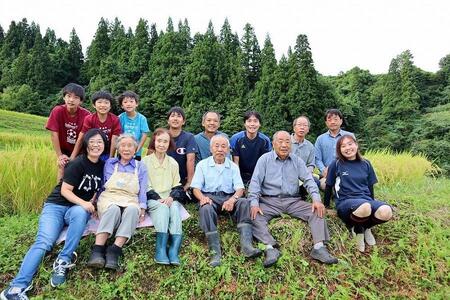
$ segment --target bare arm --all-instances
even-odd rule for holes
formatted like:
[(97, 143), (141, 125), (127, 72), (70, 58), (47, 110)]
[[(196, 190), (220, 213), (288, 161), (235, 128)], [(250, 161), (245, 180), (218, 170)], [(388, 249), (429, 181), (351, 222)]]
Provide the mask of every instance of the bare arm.
[(110, 146), (110, 157), (114, 157), (115, 156), (116, 148), (115, 149), (116, 141), (118, 136), (116, 135), (112, 135)]
[(139, 142), (138, 147), (136, 152), (140, 152), (139, 151), (143, 146), (147, 138), (147, 133), (143, 133)]
[(187, 167), (187, 181), (184, 187), (184, 190), (186, 190), (189, 188), (193, 178), (194, 174), (195, 166), (194, 168), (195, 162), (195, 153), (188, 153), (187, 156), (186, 169)]
[(239, 166), (239, 156), (233, 156), (233, 162), (237, 165)]
[(84, 134), (83, 132), (80, 132), (78, 136), (77, 140), (71, 155), (70, 158), (70, 160), (73, 160), (78, 155), (80, 151), (83, 138)]
[(63, 182), (61, 188), (61, 195), (70, 202), (78, 205), (84, 208), (87, 212), (91, 213), (95, 212), (95, 208), (92, 202), (83, 200), (74, 194), (73, 191), (74, 187), (71, 185), (65, 182)]

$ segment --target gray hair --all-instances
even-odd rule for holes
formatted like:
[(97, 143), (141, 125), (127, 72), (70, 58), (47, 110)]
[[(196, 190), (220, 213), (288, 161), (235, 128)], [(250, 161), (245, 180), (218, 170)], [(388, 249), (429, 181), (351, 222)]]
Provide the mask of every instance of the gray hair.
[(309, 128), (311, 125), (311, 123), (308, 117), (304, 115), (302, 115), (300, 116), (295, 119), (294, 120), (292, 125), (294, 128), (296, 124), (298, 119), (303, 118), (307, 120), (308, 126)]
[(282, 130), (275, 132), (273, 136), (273, 141), (275, 141), (276, 137), (277, 139), (278, 134), (283, 133), (285, 133), (290, 136), (290, 135), (287, 131), (283, 130)]
[(210, 145), (214, 143), (215, 141), (216, 140), (220, 138), (224, 138), (226, 140), (228, 148), (229, 146), (230, 148), (230, 143), (227, 137), (228, 136), (226, 136), (223, 134), (217, 134), (213, 136), (210, 141)]
[(118, 151), (120, 143), (123, 139), (130, 138), (131, 138), (133, 142), (136, 149), (137, 149), (138, 145), (138, 144), (134, 136), (128, 133), (123, 133), (118, 136), (118, 137), (115, 144), (115, 147)]

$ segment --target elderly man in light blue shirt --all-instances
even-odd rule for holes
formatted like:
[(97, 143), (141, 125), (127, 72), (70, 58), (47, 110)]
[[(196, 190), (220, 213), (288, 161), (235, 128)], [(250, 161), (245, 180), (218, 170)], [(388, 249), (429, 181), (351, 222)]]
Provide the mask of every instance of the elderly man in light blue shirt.
[(244, 190), (244, 185), (240, 176), (239, 167), (226, 156), (229, 152), (229, 142), (226, 136), (220, 135), (216, 135), (211, 138), (210, 148), (213, 155), (197, 163), (197, 165), (191, 185), (194, 195), (199, 201), (199, 206), (200, 225), (207, 237), (209, 249), (213, 253), (210, 259), (210, 265), (213, 267), (220, 265), (221, 251), (220, 244), (220, 240), (217, 228), (217, 220), (219, 212), (227, 212), (231, 214), (233, 219), (236, 223), (240, 234), (241, 250), (246, 257), (254, 257), (261, 254), (260, 250), (253, 248), (252, 243), (252, 225), (249, 212), (249, 204), (248, 200), (242, 197)]
[(319, 169), (321, 178), (320, 188), (325, 189), (325, 179), (327, 176), (328, 167), (333, 160), (335, 159), (336, 155), (336, 144), (339, 139), (344, 135), (350, 135), (354, 137), (354, 134), (350, 132), (342, 130), (341, 126), (343, 122), (343, 114), (337, 109), (329, 109), (325, 114), (325, 121), (328, 131), (320, 135), (317, 139), (315, 143), (315, 157), (316, 165)]

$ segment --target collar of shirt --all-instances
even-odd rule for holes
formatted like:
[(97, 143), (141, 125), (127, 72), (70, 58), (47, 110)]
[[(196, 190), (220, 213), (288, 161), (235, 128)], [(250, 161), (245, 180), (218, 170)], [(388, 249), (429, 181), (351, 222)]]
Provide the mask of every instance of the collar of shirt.
[(291, 154), (290, 152), (285, 160), (280, 159), (276, 153), (275, 150), (272, 150), (271, 152), (272, 160), (276, 161), (278, 159), (280, 161), (284, 161), (288, 159), (290, 160), (292, 159)]
[[(214, 160), (213, 156), (211, 156), (206, 159), (208, 159), (207, 164), (210, 167), (215, 167), (216, 164)], [(225, 168), (231, 168), (231, 161), (226, 157), (225, 156), (225, 160), (224, 162)]]
[(152, 154), (151, 154), (149, 158), (150, 158), (150, 164), (151, 164), (153, 168), (158, 169), (158, 168), (167, 169), (167, 168), (169, 165), (169, 159), (167, 154), (166, 154), (164, 159), (161, 165), (159, 161), (159, 160), (154, 153)]
[(295, 133), (292, 133), (291, 136), (291, 143), (294, 144), (303, 145), (306, 139), (305, 138), (302, 142), (298, 142), (295, 137)]
[(111, 165), (113, 165), (119, 162), (120, 164), (121, 165), (125, 167), (125, 166), (130, 165), (134, 168), (136, 167), (136, 163), (135, 159), (131, 159), (128, 163), (124, 165), (121, 163), (120, 162), (119, 158), (115, 157), (116, 158), (111, 158), (109, 161)]
[(339, 129), (339, 131), (336, 135), (336, 136), (333, 137), (331, 134), (331, 132), (332, 131), (328, 130), (328, 132), (327, 132), (330, 137), (334, 138), (342, 135), (342, 129)]

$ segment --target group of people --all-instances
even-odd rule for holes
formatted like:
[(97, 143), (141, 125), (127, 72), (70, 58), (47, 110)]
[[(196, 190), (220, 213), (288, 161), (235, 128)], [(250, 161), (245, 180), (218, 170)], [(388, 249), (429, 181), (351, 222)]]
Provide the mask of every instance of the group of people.
[[(146, 155), (142, 154), (149, 131), (147, 119), (137, 111), (140, 99), (136, 93), (128, 91), (118, 97), (118, 101), (124, 112), (117, 117), (110, 112), (113, 96), (102, 90), (92, 95), (92, 104), (96, 110), (92, 114), (80, 106), (85, 97), (84, 88), (72, 82), (63, 88), (64, 104), (56, 106), (51, 112), (46, 127), (51, 133), (51, 140), (57, 156), (58, 172), (58, 183), (45, 202), (40, 218), (36, 240), (25, 256), (18, 274), (0, 296), (1, 299), (27, 299), (26, 293), (31, 289), (31, 282), (46, 252), (50, 251), (64, 226), (68, 226), (65, 244), (54, 263), (50, 283), (54, 288), (66, 282), (67, 271), (75, 265), (76, 249), (91, 215), (100, 218), (95, 240), (87, 265), (91, 267), (117, 270), (124, 245), (133, 235), (139, 222), (149, 213), (156, 232), (155, 263), (180, 265), (179, 253), (183, 237), (181, 213), (182, 205), (193, 201), (198, 206), (200, 227), (205, 234), (210, 252), (210, 267), (220, 266), (222, 251), (217, 221), (220, 214), (230, 214), (240, 234), (240, 248), (243, 255), (250, 258), (262, 255), (263, 251), (253, 246), (254, 239), (264, 244), (264, 267), (275, 265), (281, 254), (277, 242), (268, 229), (269, 220), (285, 214), (308, 222), (313, 239), (312, 258), (326, 264), (333, 264), (339, 261), (327, 251), (326, 243), (330, 238), (325, 216), (331, 197), (335, 200), (336, 212), (354, 235), (357, 249), (364, 252), (366, 244), (374, 246), (376, 242), (371, 230), (372, 226), (388, 221), (392, 216), (392, 208), (387, 204), (375, 199), (373, 186), (377, 180), (372, 164), (361, 156), (355, 136), (341, 129), (343, 115), (338, 109), (329, 109), (324, 117), (328, 131), (318, 137), (314, 145), (306, 139), (311, 123), (305, 115), (293, 120), (293, 135), (285, 131), (277, 131), (271, 139), (259, 131), (262, 121), (259, 112), (251, 111), (244, 114), (244, 129), (230, 138), (220, 130), (220, 113), (207, 111), (202, 118), (203, 132), (196, 135), (182, 130), (187, 118), (182, 108), (172, 106), (167, 115), (168, 129), (158, 128), (152, 134)], [(321, 200), (319, 186), (324, 190), (324, 204)], [(320, 170), (319, 177), (313, 174), (316, 167)], [(307, 201), (308, 193), (312, 201)]]

